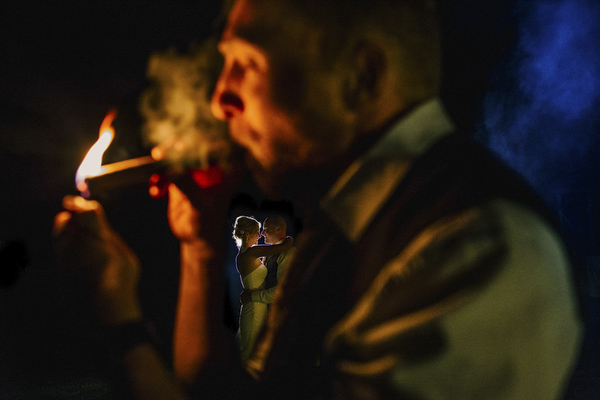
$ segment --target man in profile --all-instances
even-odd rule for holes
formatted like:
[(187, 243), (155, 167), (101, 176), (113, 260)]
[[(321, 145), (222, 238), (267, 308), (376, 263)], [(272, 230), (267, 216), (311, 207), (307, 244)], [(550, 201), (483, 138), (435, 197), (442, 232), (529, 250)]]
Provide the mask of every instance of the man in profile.
[[(78, 268), (92, 271), (95, 298), (102, 321), (116, 330), (130, 387), (144, 391), (137, 397), (148, 399), (178, 389), (199, 398), (406, 399), (559, 399), (578, 353), (581, 328), (566, 249), (549, 214), (529, 188), (506, 167), (456, 128), (439, 97), (441, 74), (440, 31), (435, 3), (427, 0), (235, 0), (219, 44), (225, 62), (212, 99), (214, 116), (228, 121), (232, 138), (246, 149), (246, 164), (265, 193), (293, 200), (302, 207), (303, 230), (295, 244), (298, 250), (272, 305), (264, 334), (247, 363), (241, 367), (222, 328), (223, 268), (224, 229), (228, 202), (234, 189), (228, 183), (197, 193), (181, 184), (169, 188), (169, 217), (172, 230), (181, 243), (181, 277), (174, 343), (174, 364), (178, 385), (173, 385), (148, 343), (123, 334), (123, 328), (140, 323), (143, 315), (136, 292), (138, 261), (106, 223), (99, 205), (79, 198), (65, 200), (66, 212), (58, 215), (55, 229), (65, 252), (76, 259)], [(282, 347), (295, 350), (285, 368), (279, 367)]]

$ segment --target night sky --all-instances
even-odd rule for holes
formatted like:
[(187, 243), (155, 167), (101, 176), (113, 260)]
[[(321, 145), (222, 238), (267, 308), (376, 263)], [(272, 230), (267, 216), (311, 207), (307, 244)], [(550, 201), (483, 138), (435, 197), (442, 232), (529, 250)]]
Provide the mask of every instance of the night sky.
[[(13, 283), (0, 288), (0, 386), (18, 390), (23, 381), (60, 381), (61, 377), (84, 376), (93, 370), (94, 350), (89, 350), (89, 331), (72, 322), (86, 317), (69, 290), (73, 288), (54, 263), (51, 244), (52, 221), (65, 194), (75, 194), (74, 174), (85, 153), (97, 138), (100, 123), (108, 110), (117, 109), (116, 137), (105, 157), (105, 163), (148, 154), (149, 148), (141, 141), (138, 99), (148, 83), (145, 76), (149, 55), (172, 48), (184, 51), (194, 42), (200, 42), (213, 31), (213, 22), (219, 11), (219, 1), (104, 1), (18, 2), (0, 5), (0, 177), (0, 244), (16, 243), (25, 247), (27, 266)], [(583, 256), (600, 254), (600, 71), (599, 31), (600, 7), (592, 0), (569, 0), (525, 3), (518, 21), (503, 12), (508, 1), (490, 1), (476, 7), (469, 1), (463, 0), (446, 10), (448, 28), (454, 33), (445, 37), (445, 48), (460, 54), (446, 59), (444, 92), (451, 111), (467, 125), (475, 123), (478, 137), (525, 176), (562, 217)], [(106, 195), (101, 199), (112, 224), (141, 257), (144, 269), (140, 288), (147, 316), (154, 320), (163, 340), (161, 350), (168, 356), (178, 266), (176, 242), (170, 234), (166, 219), (166, 201), (149, 199), (144, 185)], [(485, 95), (480, 91), (491, 63), (502, 61), (493, 76), (491, 88)], [(465, 103), (479, 107), (484, 112), (477, 122), (459, 112)]]

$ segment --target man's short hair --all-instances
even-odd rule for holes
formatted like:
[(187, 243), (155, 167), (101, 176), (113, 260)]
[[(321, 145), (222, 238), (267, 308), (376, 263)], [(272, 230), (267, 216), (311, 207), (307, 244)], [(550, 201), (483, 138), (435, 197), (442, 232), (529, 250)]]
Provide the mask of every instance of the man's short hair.
[(393, 66), (396, 70), (403, 95), (420, 100), (439, 92), (441, 69), (440, 31), (436, 3), (432, 0), (311, 0), (271, 0), (284, 3), (291, 14), (303, 19), (311, 27), (321, 32), (320, 45), (320, 57), (326, 65), (331, 65), (348, 51), (352, 51), (353, 46), (366, 38), (372, 38), (384, 45), (393, 57)]

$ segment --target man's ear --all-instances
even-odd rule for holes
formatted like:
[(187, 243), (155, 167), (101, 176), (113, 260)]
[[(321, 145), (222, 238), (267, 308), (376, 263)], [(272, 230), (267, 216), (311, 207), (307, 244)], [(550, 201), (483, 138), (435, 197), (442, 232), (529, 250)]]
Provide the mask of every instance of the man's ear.
[(363, 102), (370, 102), (378, 94), (384, 73), (387, 67), (385, 52), (379, 45), (368, 41), (364, 41), (356, 44), (349, 58), (347, 79), (344, 83), (343, 92), (344, 100), (348, 109), (355, 109), (360, 106)]

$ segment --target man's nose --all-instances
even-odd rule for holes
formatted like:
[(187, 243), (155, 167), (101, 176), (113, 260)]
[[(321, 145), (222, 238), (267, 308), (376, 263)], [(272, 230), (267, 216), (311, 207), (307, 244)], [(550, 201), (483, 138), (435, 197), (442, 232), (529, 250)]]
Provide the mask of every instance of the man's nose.
[(224, 69), (218, 79), (211, 101), (211, 111), (216, 118), (222, 120), (227, 120), (240, 113), (244, 110), (243, 102), (232, 84), (232, 80), (235, 74), (232, 73), (231, 69)]

